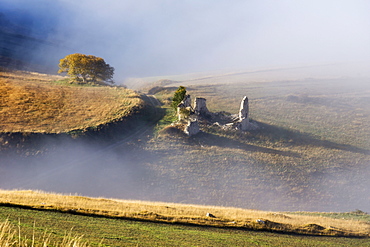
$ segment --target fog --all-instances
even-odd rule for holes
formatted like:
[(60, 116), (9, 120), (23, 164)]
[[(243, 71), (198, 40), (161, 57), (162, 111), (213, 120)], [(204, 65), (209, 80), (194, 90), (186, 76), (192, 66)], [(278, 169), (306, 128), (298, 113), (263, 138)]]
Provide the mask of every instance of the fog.
[[(340, 168), (333, 164), (333, 171), (314, 173), (296, 179), (301, 185), (298, 192), (295, 184), (289, 183), (289, 172), (285, 173), (284, 177), (272, 171), (269, 165), (238, 157), (237, 152), (223, 161), (225, 167), (214, 164), (219, 162), (219, 151), (209, 147), (202, 160), (196, 163), (186, 150), (174, 148), (174, 144), (168, 143), (167, 149), (147, 150), (145, 144), (138, 144), (137, 138), (145, 138), (145, 134), (123, 138), (120, 142), (108, 145), (102, 145), (81, 139), (77, 140), (64, 137), (43, 137), (37, 146), (28, 148), (16, 153), (0, 153), (0, 189), (40, 190), (68, 194), (98, 197), (211, 205), (238, 207), (263, 210), (291, 211), (337, 211), (348, 212), (357, 209), (369, 212), (369, 182), (370, 169), (368, 164), (360, 164), (356, 169)], [(210, 144), (193, 144), (192, 149), (194, 153)], [(173, 162), (174, 157), (182, 162)], [(282, 164), (283, 169), (287, 164)], [(290, 169), (302, 169), (298, 167)]]
[[(291, 0), (209, 1), (127, 0), (123, 1), (115, 0), (0, 0), (1, 30), (31, 37), (11, 51), (15, 58), (37, 64), (49, 72), (56, 72), (58, 60), (71, 53), (83, 53), (101, 57), (115, 69), (115, 82), (120, 83), (129, 78), (152, 77), (163, 77), (187, 73), (229, 71), (267, 71), (271, 68), (278, 71), (280, 78), (294, 74), (294, 78), (319, 77), (368, 76), (370, 60), (370, 2), (365, 0), (341, 1), (295, 1)], [(42, 140), (42, 153), (38, 153), (37, 147), (16, 153), (0, 154), (0, 189), (35, 189), (92, 196), (233, 206), (272, 210), (350, 211), (357, 208), (370, 212), (367, 189), (370, 185), (366, 176), (370, 174), (369, 165), (363, 164), (365, 169), (336, 173), (336, 177), (343, 177), (336, 186), (326, 187), (328, 181), (334, 184), (335, 177), (302, 178), (309, 186), (303, 197), (285, 197), (290, 188), (280, 179), (266, 176), (260, 179), (259, 190), (240, 193), (231, 189), (235, 186), (248, 188), (248, 182), (239, 182), (246, 177), (248, 172), (256, 174), (271, 174), (267, 166), (235, 160), (233, 164), (235, 171), (215, 170), (213, 174), (204, 174), (192, 164), (194, 173), (172, 166), (171, 160), (165, 160), (167, 153), (172, 151), (170, 145), (167, 150), (148, 151), (145, 147), (130, 143), (146, 135), (141, 135), (108, 145), (92, 144), (88, 141), (49, 137)], [(250, 74), (255, 81), (267, 79), (275, 80), (275, 74)], [(7, 41), (0, 38), (0, 45), (4, 51)], [(278, 68), (309, 68), (301, 71)], [(184, 154), (179, 152), (178, 157), (187, 161)], [(241, 196), (248, 194), (253, 201)], [(207, 183), (203, 181), (206, 176), (210, 176)], [(175, 179), (179, 177), (185, 178), (180, 182)], [(219, 78), (217, 83), (223, 83), (223, 78)], [(352, 181), (353, 176), (360, 181)], [(169, 169), (161, 174), (162, 169)], [(317, 196), (314, 191), (321, 191)], [(209, 154), (210, 161), (213, 154)]]
[(370, 4), (367, 0), (344, 1), (267, 1), (174, 1), (158, 0), (154, 1), (82, 0), (78, 1), (66, 0), (3, 0), (0, 4), (0, 11), (10, 14), (12, 20), (25, 26), (34, 36), (46, 38), (54, 46), (50, 47), (43, 46), (40, 52), (46, 65), (57, 64), (59, 59), (70, 53), (78, 52), (102, 57), (112, 66), (116, 68), (116, 79), (119, 81), (127, 77), (136, 77), (166, 75), (206, 71), (282, 67), (339, 63), (369, 62), (370, 20), (368, 13)]

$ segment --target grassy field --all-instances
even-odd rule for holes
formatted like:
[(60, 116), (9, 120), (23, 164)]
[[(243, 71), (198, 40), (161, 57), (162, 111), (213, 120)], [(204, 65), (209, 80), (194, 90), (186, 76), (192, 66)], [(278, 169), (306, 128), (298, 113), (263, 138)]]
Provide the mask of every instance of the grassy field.
[(119, 120), (131, 114), (135, 107), (142, 107), (143, 101), (136, 93), (131, 90), (120, 87), (96, 86), (74, 86), (67, 83), (64, 77), (28, 72), (12, 72), (0, 72), (0, 131), (10, 133), (18, 132), (25, 133), (67, 133), (75, 131), (83, 131), (89, 128), (98, 128), (107, 123)]
[(368, 78), (309, 79), (292, 81), (258, 82), (235, 82), (227, 84), (228, 77), (224, 77), (225, 85), (219, 82), (212, 84), (212, 77), (202, 81), (202, 84), (191, 84), (195, 81), (166, 82), (166, 90), (157, 92), (156, 96), (166, 103), (171, 95), (167, 88), (175, 90), (178, 85), (185, 85), (191, 97), (206, 97), (209, 110), (237, 113), (242, 97), (246, 94), (250, 100), (250, 116), (262, 128), (258, 130), (241, 133), (236, 131), (223, 131), (215, 127), (203, 126), (203, 134), (189, 138), (171, 133), (164, 133), (148, 143), (145, 149), (153, 153), (157, 159), (153, 162), (145, 161), (158, 179), (153, 180), (157, 198), (188, 203), (200, 203), (272, 210), (349, 211), (357, 209), (369, 211), (370, 199), (367, 192), (369, 186), (370, 164), (369, 124), (370, 108)]
[(45, 233), (49, 236), (50, 242), (62, 242), (66, 235), (71, 231), (72, 237), (77, 238), (82, 237), (81, 243), (87, 242), (89, 246), (198, 246), (300, 246), (331, 246), (336, 247), (343, 246), (369, 246), (369, 239), (343, 238), (304, 236), (240, 230), (235, 230), (218, 228), (177, 225), (177, 226), (165, 224), (145, 222), (103, 218), (97, 218), (54, 212), (43, 212), (31, 210), (15, 208), (1, 207), (0, 216), (2, 220), (8, 219), (16, 230), (20, 221), (21, 237), (21, 241), (28, 237), (30, 245), (31, 240), (30, 236), (35, 235), (36, 246), (40, 246), (43, 242), (42, 237)]
[[(329, 234), (340, 230), (351, 234), (361, 231), (368, 231), (368, 224), (365, 219), (347, 220), (330, 218), (330, 216), (304, 216), (287, 213), (269, 212), (218, 207), (135, 201), (125, 201), (113, 199), (95, 198), (89, 198), (78, 196), (68, 196), (28, 191), (1, 191), (0, 222), (8, 221), (15, 233), (13, 238), (18, 239), (20, 230), (20, 241), (31, 243), (33, 237), (36, 244), (44, 243), (46, 235), (50, 243), (61, 243), (67, 236), (82, 243), (87, 243), (91, 246), (284, 246), (365, 246), (370, 243), (368, 238), (355, 238), (314, 236), (310, 234)], [(275, 233), (272, 227), (272, 222), (277, 226), (279, 222), (288, 222), (294, 225), (304, 224), (300, 228), (310, 230), (304, 235)], [(218, 225), (214, 222), (227, 219), (245, 223), (261, 219), (271, 225), (270, 229), (262, 228), (260, 223), (255, 223), (254, 231), (243, 226)], [(213, 212), (218, 218), (204, 217), (206, 212)], [(176, 218), (168, 222), (162, 220), (164, 216)], [(317, 229), (323, 225), (332, 225), (323, 231)], [(21, 204), (24, 206), (18, 206), (14, 204)], [(357, 216), (354, 212), (352, 216)]]

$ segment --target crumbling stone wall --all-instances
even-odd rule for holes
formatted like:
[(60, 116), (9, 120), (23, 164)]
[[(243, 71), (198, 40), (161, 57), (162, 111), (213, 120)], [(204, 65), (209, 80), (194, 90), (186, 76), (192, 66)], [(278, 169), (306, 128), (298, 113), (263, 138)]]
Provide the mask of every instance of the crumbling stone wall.
[(259, 127), (254, 123), (250, 123), (249, 118), (249, 104), (248, 97), (244, 96), (241, 102), (240, 107), (239, 113), (234, 115), (226, 114), (223, 112), (213, 113), (209, 111), (206, 105), (206, 99), (204, 98), (196, 97), (194, 103), (194, 108), (191, 107), (190, 95), (186, 95), (184, 99), (178, 106), (178, 115), (179, 121), (186, 120), (188, 121), (184, 131), (187, 135), (191, 136), (196, 134), (200, 132), (198, 120), (203, 124), (214, 124), (224, 129), (238, 129), (244, 131), (253, 129), (257, 129)]
[(180, 121), (184, 119), (187, 119), (191, 112), (192, 112), (191, 103), (191, 99), (190, 95), (186, 95), (182, 101), (181, 101), (177, 107), (177, 112), (178, 120)]
[(184, 131), (187, 135), (192, 136), (198, 134), (200, 131), (199, 125), (197, 120), (196, 119), (194, 120), (189, 119), (188, 124), (186, 126)]
[(248, 97), (246, 96), (242, 99), (240, 108), (239, 113), (239, 126), (238, 126), (240, 130), (244, 131), (249, 129), (249, 106)]
[(206, 103), (206, 99), (204, 98), (197, 97), (195, 100), (194, 107), (194, 111), (196, 115), (206, 116), (209, 115), (210, 112), (209, 111), (207, 108)]

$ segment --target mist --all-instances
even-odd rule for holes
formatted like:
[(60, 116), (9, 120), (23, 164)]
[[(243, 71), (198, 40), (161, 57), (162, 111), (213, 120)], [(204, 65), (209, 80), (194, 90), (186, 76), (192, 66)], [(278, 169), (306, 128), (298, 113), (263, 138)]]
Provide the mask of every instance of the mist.
[[(272, 75), (265, 73), (251, 75), (252, 80), (275, 80), (278, 72), (280, 78), (294, 74), (294, 79), (313, 77), (369, 76), (370, 52), (370, 2), (365, 0), (341, 1), (243, 0), (227, 1), (194, 0), (176, 1), (160, 0), (126, 1), (112, 0), (1, 0), (0, 7), (2, 30), (31, 37), (10, 51), (16, 59), (26, 60), (52, 73), (56, 73), (59, 59), (71, 53), (83, 53), (101, 57), (115, 69), (115, 81), (122, 84), (127, 78), (156, 77), (211, 71), (265, 71), (271, 68), (307, 68), (303, 71), (283, 69)], [(172, 167), (166, 155), (171, 149), (152, 152), (143, 147), (128, 143), (131, 139), (107, 146), (65, 138), (57, 139), (46, 137), (41, 145), (44, 149), (42, 153), (27, 153), (0, 153), (0, 189), (31, 189), (102, 197), (219, 205), (271, 210), (349, 211), (358, 208), (369, 212), (369, 197), (365, 196), (370, 185), (367, 178), (370, 173), (368, 164), (363, 164), (360, 182), (351, 180), (360, 170), (348, 172), (342, 171), (331, 177), (308, 178), (309, 190), (304, 198), (296, 197), (293, 204), (286, 202), (286, 194), (290, 189), (282, 179), (266, 176), (261, 182), (261, 190), (247, 192), (254, 201), (243, 198), (232, 189), (235, 185), (248, 187), (248, 183), (238, 182), (247, 175), (231, 171), (214, 171), (208, 183), (202, 182), (205, 175), (191, 163), (186, 163), (195, 173)], [(269, 168), (257, 164), (234, 160), (234, 168), (258, 174), (270, 174)], [(327, 181), (335, 181), (336, 177), (344, 177), (337, 187), (326, 188)], [(187, 184), (181, 184), (175, 177), (186, 177)], [(162, 175), (157, 168), (161, 166), (169, 170)], [(1, 38), (0, 45), (3, 49), (8, 43)], [(178, 153), (178, 157), (187, 160), (183, 153)], [(174, 170), (179, 176), (170, 176)], [(216, 83), (224, 83), (222, 78)], [(315, 196), (314, 191), (321, 191)]]
[(364, 0), (348, 1), (267, 1), (174, 1), (159, 0), (155, 1), (110, 1), (86, 0), (77, 1), (67, 0), (56, 0), (51, 2), (47, 0), (6, 0), (0, 3), (0, 12), (10, 13), (14, 22), (20, 23), (21, 16), (26, 16), (29, 24), (22, 23), (34, 36), (47, 38), (51, 46), (42, 46), (38, 52), (46, 64), (55, 64), (55, 71), (59, 59), (71, 53), (78, 52), (102, 57), (112, 66), (116, 68), (116, 79), (120, 81), (128, 77), (140, 77), (223, 70), (292, 67), (306, 65), (321, 65), (337, 63), (346, 64), (362, 62), (369, 63), (370, 19), (368, 13), (370, 3)]
[[(358, 209), (370, 212), (368, 194), (370, 169), (368, 164), (362, 164), (356, 169), (348, 169), (325, 173), (314, 173), (298, 180), (308, 185), (304, 190), (294, 195), (294, 186), (278, 175), (271, 172), (270, 165), (230, 156), (225, 162), (226, 170), (221, 166), (214, 166), (213, 159), (218, 160), (218, 150), (210, 148), (204, 157), (203, 161), (196, 162), (183, 150), (174, 148), (169, 144), (166, 149), (151, 151), (146, 149), (145, 144), (138, 144), (136, 137), (127, 137), (118, 142), (108, 145), (103, 145), (80, 139), (74, 140), (67, 137), (57, 137), (43, 136), (37, 147), (33, 146), (16, 153), (2, 152), (0, 158), (0, 189), (35, 190), (85, 196), (136, 200), (169, 202), (234, 207), (263, 210), (290, 211), (312, 211), (329, 212), (338, 211), (347, 212)], [(203, 145), (192, 145), (194, 151), (204, 148)], [(171, 161), (174, 156), (184, 162), (180, 164)], [(251, 180), (252, 177), (258, 177), (258, 180)]]

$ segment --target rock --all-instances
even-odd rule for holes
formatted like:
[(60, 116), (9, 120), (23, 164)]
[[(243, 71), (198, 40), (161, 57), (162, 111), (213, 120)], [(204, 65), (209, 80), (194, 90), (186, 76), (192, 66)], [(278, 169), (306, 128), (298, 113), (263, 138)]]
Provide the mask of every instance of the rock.
[(188, 118), (192, 110), (191, 107), (191, 99), (190, 95), (186, 95), (182, 101), (178, 104), (177, 109), (178, 120), (181, 121), (183, 119), (184, 119)]
[(184, 103), (182, 104), (186, 107), (191, 107), (191, 96), (189, 95), (185, 95), (185, 96), (181, 103)]
[(208, 213), (206, 215), (207, 217), (216, 218), (216, 216), (212, 215), (214, 214)]
[(205, 98), (201, 98), (197, 97), (195, 100), (194, 107), (195, 114), (202, 116), (206, 116), (209, 115), (209, 110), (207, 108), (206, 104), (206, 100)]
[(246, 96), (244, 96), (243, 101), (242, 99), (241, 104), (239, 112), (239, 129), (243, 131), (248, 130), (249, 128), (249, 108), (248, 97)]
[(184, 132), (189, 136), (191, 136), (195, 135), (200, 132), (198, 121), (196, 119), (194, 120), (189, 119), (188, 123), (185, 128)]

